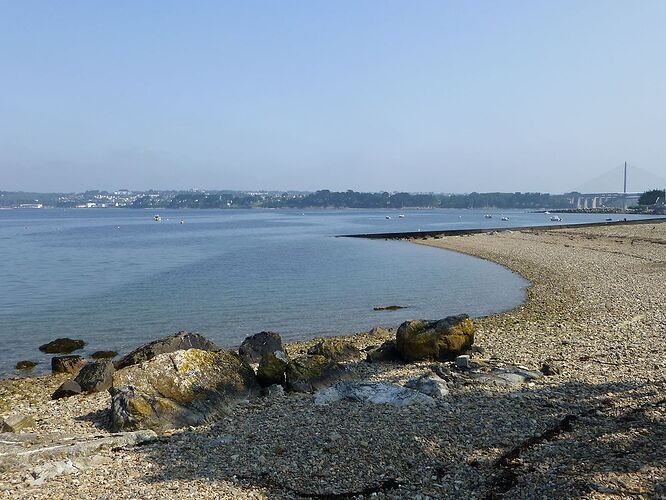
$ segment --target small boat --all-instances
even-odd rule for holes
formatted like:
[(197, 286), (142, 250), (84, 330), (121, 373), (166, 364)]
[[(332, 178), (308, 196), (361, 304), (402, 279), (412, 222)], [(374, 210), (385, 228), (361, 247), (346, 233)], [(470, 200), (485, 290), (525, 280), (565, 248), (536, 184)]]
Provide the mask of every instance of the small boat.
[(184, 224), (185, 221), (182, 219), (179, 221), (179, 224)]
[(491, 219), (493, 216), (490, 214), (484, 214), (484, 218), (489, 219)]
[(606, 221), (612, 221), (613, 219), (609, 217), (604, 220)]
[(550, 220), (554, 222), (558, 222), (563, 220), (558, 216), (553, 216), (549, 218), (551, 219)]
[(162, 220), (160, 215), (156, 215), (153, 217), (154, 221), (159, 222)]
[(549, 215), (551, 213), (549, 211), (545, 211), (544, 213)]
[(405, 218), (405, 215), (404, 214), (400, 214), (399, 217), (399, 218), (403, 219), (401, 218)]
[(509, 218), (505, 216), (504, 215), (501, 219), (501, 221), (509, 221)]
[(390, 216), (386, 216), (385, 219), (389, 220), (392, 218)]

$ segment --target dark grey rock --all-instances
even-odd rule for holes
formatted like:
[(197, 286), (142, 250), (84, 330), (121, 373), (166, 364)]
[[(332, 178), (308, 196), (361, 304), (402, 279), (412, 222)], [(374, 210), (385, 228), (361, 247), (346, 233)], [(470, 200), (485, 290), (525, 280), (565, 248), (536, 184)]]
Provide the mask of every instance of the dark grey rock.
[(74, 355), (70, 355), (66, 356), (56, 356), (51, 359), (52, 373), (68, 373), (72, 374), (77, 373), (81, 368), (87, 364), (87, 361), (82, 356)]
[(115, 370), (113, 363), (109, 360), (101, 360), (96, 362), (88, 364), (81, 369), (74, 381), (80, 385), (82, 392), (99, 392), (108, 390), (112, 384), (113, 374)]
[(276, 384), (283, 385), (286, 383), (286, 369), (289, 362), (289, 359), (285, 351), (276, 351), (271, 353), (267, 353), (262, 356), (257, 372), (257, 379), (262, 388)]
[(85, 345), (85, 342), (82, 340), (78, 340), (67, 338), (60, 338), (40, 346), (39, 350), (46, 353), (52, 353), (50, 354), (61, 353), (68, 354), (76, 350), (82, 349)]
[(440, 378), (435, 378), (428, 375), (423, 375), (423, 376), (410, 380), (404, 385), (406, 387), (435, 398), (442, 397), (449, 394), (449, 389), (447, 383)]
[(264, 331), (248, 337), (244, 340), (239, 348), (239, 354), (244, 361), (249, 364), (259, 363), (263, 355), (277, 351), (284, 351), (281, 336), (277, 332)]
[(545, 376), (552, 376), (559, 375), (561, 372), (561, 368), (554, 363), (549, 361), (543, 363), (540, 369), (541, 373)]
[(18, 370), (29, 370), (35, 367), (37, 364), (36, 362), (29, 360), (23, 360), (16, 363), (15, 368)]
[(76, 382), (72, 380), (67, 380), (61, 384), (56, 391), (52, 394), (51, 399), (55, 400), (60, 398), (69, 397), (81, 394), (82, 391), (80, 385)]
[(396, 348), (396, 340), (390, 340), (385, 342), (381, 345), (367, 352), (366, 359), (369, 362), (396, 361), (401, 360)]
[(95, 351), (91, 356), (92, 358), (96, 360), (101, 359), (110, 359), (118, 355), (119, 354), (115, 351)]
[(196, 333), (181, 331), (176, 334), (153, 341), (140, 347), (126, 355), (114, 363), (117, 370), (149, 360), (160, 354), (169, 353), (181, 350), (185, 350), (194, 348), (209, 351), (218, 351), (220, 348), (215, 344), (204, 337)]

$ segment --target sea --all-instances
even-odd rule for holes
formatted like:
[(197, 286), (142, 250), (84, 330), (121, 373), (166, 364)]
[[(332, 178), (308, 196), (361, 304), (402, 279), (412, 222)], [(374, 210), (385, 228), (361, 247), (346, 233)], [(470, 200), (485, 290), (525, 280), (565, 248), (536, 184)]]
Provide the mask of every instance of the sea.
[[(435, 319), (464, 312), (475, 318), (515, 308), (525, 300), (528, 281), (503, 267), (477, 258), (402, 241), (336, 237), (343, 234), (482, 228), (511, 228), (552, 223), (548, 214), (519, 211), (490, 212), (494, 218), (484, 218), (485, 210), (236, 210), (17, 209), (0, 211), (0, 337), (3, 347), (0, 357), (0, 377), (18, 375), (13, 366), (21, 359), (37, 361), (36, 374), (50, 371), (50, 357), (37, 350), (40, 345), (61, 336), (85, 340), (87, 346), (76, 354), (88, 355), (97, 350), (112, 350), (124, 353), (148, 341), (183, 330), (199, 332), (224, 347), (236, 347), (247, 335), (266, 330), (277, 331), (287, 340), (354, 333), (378, 326), (393, 326), (412, 318)], [(604, 221), (606, 214), (563, 214), (562, 224)], [(375, 311), (376, 306), (403, 305), (397, 311)]]

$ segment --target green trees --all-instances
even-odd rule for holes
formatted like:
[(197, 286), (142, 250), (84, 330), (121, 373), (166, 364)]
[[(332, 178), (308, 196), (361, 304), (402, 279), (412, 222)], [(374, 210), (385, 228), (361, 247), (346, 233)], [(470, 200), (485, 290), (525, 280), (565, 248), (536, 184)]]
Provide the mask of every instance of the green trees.
[(638, 203), (643, 206), (648, 205), (654, 205), (658, 200), (663, 203), (666, 196), (666, 190), (653, 189), (645, 192), (640, 196)]

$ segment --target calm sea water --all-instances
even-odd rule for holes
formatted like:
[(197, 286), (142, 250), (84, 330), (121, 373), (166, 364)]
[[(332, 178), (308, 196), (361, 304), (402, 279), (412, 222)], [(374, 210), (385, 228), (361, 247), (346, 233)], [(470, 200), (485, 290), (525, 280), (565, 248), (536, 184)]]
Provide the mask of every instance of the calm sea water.
[[(162, 222), (153, 221), (154, 212), (131, 210), (48, 210), (0, 210), (0, 338), (4, 347), (0, 359), (0, 376), (12, 375), (15, 362), (26, 358), (41, 362), (36, 372), (49, 370), (49, 358), (37, 350), (38, 345), (62, 336), (85, 339), (87, 346), (83, 354), (109, 349), (123, 352), (152, 339), (184, 329), (197, 331), (224, 346), (238, 345), (245, 336), (263, 330), (279, 331), (287, 340), (360, 331), (378, 325), (394, 325), (409, 318), (438, 318), (463, 312), (477, 317), (512, 308), (524, 300), (527, 283), (521, 277), (495, 264), (459, 254), (397, 241), (334, 238), (336, 234), (501, 226), (498, 214), (487, 220), (480, 211), (432, 210), (405, 211), (402, 220), (396, 211), (367, 210), (277, 211), (268, 210), (160, 211)], [(548, 223), (548, 215), (510, 212), (510, 226)], [(565, 215), (563, 223), (603, 220), (603, 215)], [(409, 308), (392, 312), (375, 312), (372, 306), (400, 304)]]

